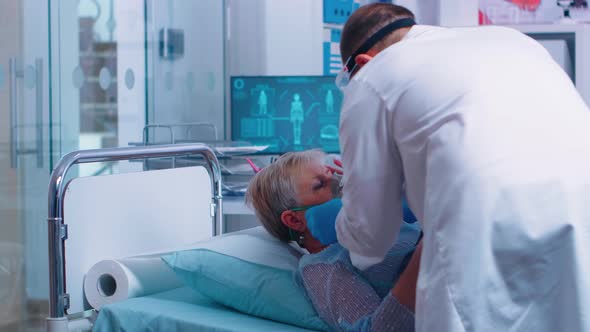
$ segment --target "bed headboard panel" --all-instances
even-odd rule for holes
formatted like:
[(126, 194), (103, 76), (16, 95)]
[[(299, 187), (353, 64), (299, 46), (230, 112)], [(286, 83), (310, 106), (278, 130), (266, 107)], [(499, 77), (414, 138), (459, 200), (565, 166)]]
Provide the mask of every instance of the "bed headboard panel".
[(206, 168), (200, 167), (191, 167), (83, 178), (76, 178), (69, 183), (65, 192), (64, 207), (64, 219), (68, 225), (68, 238), (65, 245), (66, 292), (70, 294), (70, 314), (84, 310), (83, 295), (83, 278), (92, 265), (103, 259), (113, 259), (157, 252), (163, 252), (212, 237), (214, 227), (211, 216), (211, 180)]

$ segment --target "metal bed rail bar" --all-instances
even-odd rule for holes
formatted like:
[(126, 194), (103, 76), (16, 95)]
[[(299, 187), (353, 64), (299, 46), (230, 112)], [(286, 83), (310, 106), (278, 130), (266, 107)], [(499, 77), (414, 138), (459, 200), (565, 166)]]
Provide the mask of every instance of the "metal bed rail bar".
[(211, 211), (213, 235), (225, 233), (223, 222), (222, 199), (222, 184), (220, 164), (212, 149), (207, 145), (196, 143), (192, 144), (184, 144), (149, 146), (102, 149), (74, 151), (63, 157), (52, 172), (49, 184), (48, 211), (48, 241), (50, 288), (50, 302), (48, 324), (48, 330), (58, 330), (57, 325), (67, 324), (66, 312), (69, 307), (69, 296), (65, 291), (65, 267), (64, 244), (67, 237), (67, 226), (63, 219), (63, 204), (66, 176), (71, 167), (77, 164), (97, 162), (120, 161), (126, 160), (194, 155), (202, 155), (206, 161), (208, 171), (211, 179), (212, 193)]

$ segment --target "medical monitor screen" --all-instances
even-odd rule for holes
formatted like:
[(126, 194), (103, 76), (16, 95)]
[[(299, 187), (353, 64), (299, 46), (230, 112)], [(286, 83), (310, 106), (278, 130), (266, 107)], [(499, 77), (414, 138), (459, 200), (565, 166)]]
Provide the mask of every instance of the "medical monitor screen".
[(270, 146), (262, 153), (271, 154), (280, 154), (292, 151), (300, 151), (315, 148), (319, 148), (329, 153), (339, 153), (338, 130), (340, 110), (343, 97), (341, 91), (336, 87), (333, 76), (263, 76), (251, 77), (239, 76), (231, 78), (231, 106), (232, 140), (237, 141), (246, 141), (256, 145), (266, 145)]

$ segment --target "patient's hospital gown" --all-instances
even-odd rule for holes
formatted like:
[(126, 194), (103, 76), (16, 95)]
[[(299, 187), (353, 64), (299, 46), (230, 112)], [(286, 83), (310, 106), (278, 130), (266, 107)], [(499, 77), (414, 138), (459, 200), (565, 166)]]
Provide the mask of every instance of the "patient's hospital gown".
[(306, 290), (307, 294), (321, 318), (333, 329), (339, 331), (414, 331), (414, 315), (391, 295), (391, 290), (403, 270), (407, 264), (417, 244), (420, 234), (419, 225), (403, 223), (398, 240), (394, 246), (389, 250), (383, 262), (363, 271), (358, 270), (351, 264), (348, 251), (337, 243), (330, 246), (319, 253), (303, 256), (300, 261), (300, 281)]

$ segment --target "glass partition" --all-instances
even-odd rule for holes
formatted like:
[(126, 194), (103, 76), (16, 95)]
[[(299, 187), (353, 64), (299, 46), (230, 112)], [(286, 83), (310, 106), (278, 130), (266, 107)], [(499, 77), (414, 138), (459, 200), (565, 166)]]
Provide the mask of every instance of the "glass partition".
[[(203, 135), (222, 139), (224, 131), (224, 1), (214, 0), (16, 0), (0, 2), (0, 127), (0, 271), (0, 331), (25, 331), (42, 328), (48, 309), (47, 212), (47, 190), (50, 172), (61, 157), (74, 150), (129, 146), (130, 142), (142, 142), (145, 125), (168, 123), (179, 125), (186, 138), (197, 139)], [(82, 165), (69, 174), (78, 176), (97, 175), (143, 170), (143, 163), (120, 162)]]
[[(174, 140), (219, 140), (224, 138), (225, 118), (224, 114), (225, 102), (224, 98), (225, 82), (225, 35), (224, 15), (225, 1), (215, 0), (176, 0), (174, 1), (149, 1), (147, 7), (147, 44), (148, 100), (147, 105), (148, 113), (147, 124), (155, 125), (149, 129), (147, 138), (161, 142), (170, 141), (170, 129), (174, 132)], [(157, 125), (172, 125), (172, 129)], [(190, 128), (183, 126), (190, 124)]]
[(50, 167), (49, 160), (50, 133), (53, 125), (49, 119), (49, 89), (50, 61), (48, 49), (48, 3), (34, 0), (18, 0), (14, 1), (0, 1), (0, 21), (2, 25), (0, 32), (0, 331), (19, 331), (28, 326), (41, 326), (47, 309), (47, 229), (46, 225), (47, 205), (47, 186)]

